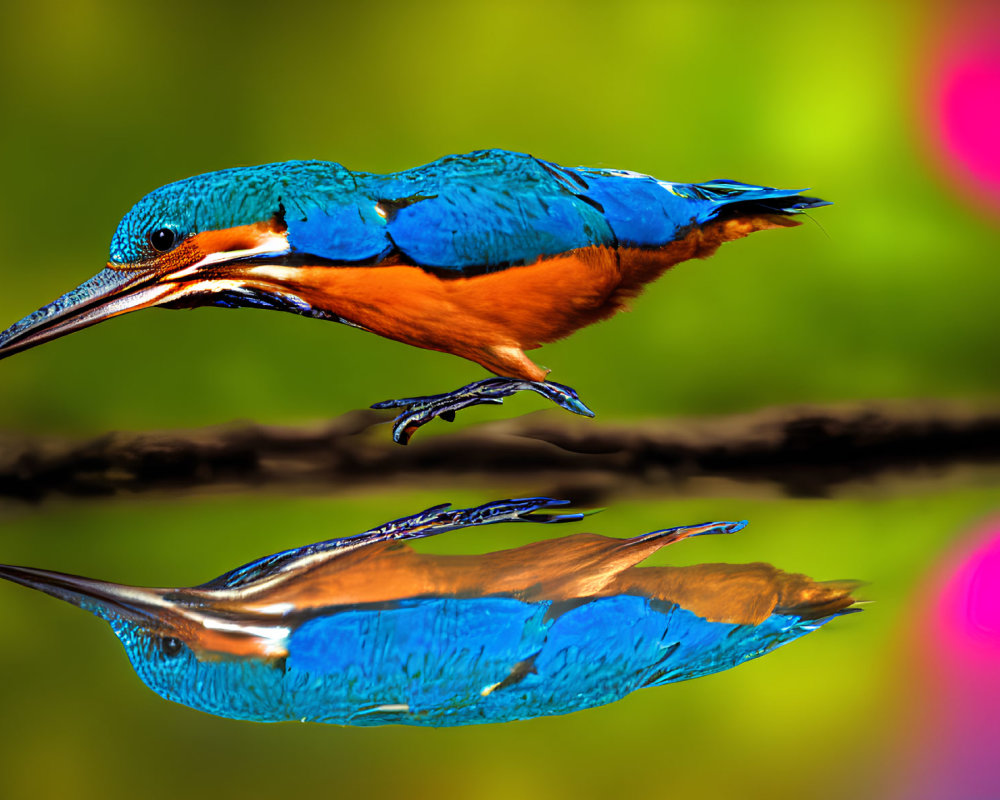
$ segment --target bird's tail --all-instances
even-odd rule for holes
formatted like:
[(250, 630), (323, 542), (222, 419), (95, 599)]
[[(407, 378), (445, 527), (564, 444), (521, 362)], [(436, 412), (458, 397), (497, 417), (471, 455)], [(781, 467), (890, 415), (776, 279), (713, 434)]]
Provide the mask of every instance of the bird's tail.
[(683, 211), (689, 224), (677, 230), (686, 232), (658, 247), (623, 248), (620, 252), (622, 280), (608, 303), (609, 315), (640, 293), (644, 286), (657, 278), (668, 268), (689, 258), (708, 258), (725, 242), (741, 238), (757, 231), (801, 225), (794, 217), (808, 210), (831, 204), (827, 201), (802, 194), (802, 190), (784, 190), (724, 180), (714, 180), (696, 184), (675, 184), (657, 182), (671, 202), (664, 204), (665, 213), (671, 210), (676, 219)]
[(861, 581), (849, 580), (814, 581), (806, 575), (788, 573), (782, 573), (777, 583), (778, 599), (775, 613), (794, 614), (806, 620), (826, 619), (842, 614), (860, 611), (859, 602), (852, 594), (865, 584)]
[(816, 208), (832, 204), (828, 201), (802, 194), (803, 190), (785, 190), (743, 183), (730, 180), (718, 179), (703, 183), (675, 185), (675, 191), (696, 199), (707, 201), (710, 205), (703, 210), (699, 222), (703, 223), (710, 220), (773, 214), (782, 215), (795, 215)]

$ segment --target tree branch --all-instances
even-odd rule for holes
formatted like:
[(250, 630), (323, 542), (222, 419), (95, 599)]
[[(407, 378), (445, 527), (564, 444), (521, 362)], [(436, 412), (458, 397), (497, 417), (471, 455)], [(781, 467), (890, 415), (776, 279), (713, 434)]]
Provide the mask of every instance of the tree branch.
[(508, 487), (590, 503), (621, 493), (695, 494), (772, 494), (819, 497), (847, 491), (913, 489), (913, 482), (996, 483), (1000, 477), (1000, 411), (973, 411), (953, 405), (924, 403), (882, 404), (853, 407), (786, 407), (729, 417), (608, 424), (583, 421), (549, 412), (475, 426), (448, 433), (441, 422), (420, 433), (408, 448), (390, 443), (383, 415), (368, 411), (349, 413), (324, 425), (298, 428), (239, 425), (157, 433), (112, 433), (87, 441), (0, 434), (0, 497), (36, 502), (54, 495), (78, 498), (130, 493), (203, 490), (230, 491), (258, 488), (331, 493), (394, 487)]

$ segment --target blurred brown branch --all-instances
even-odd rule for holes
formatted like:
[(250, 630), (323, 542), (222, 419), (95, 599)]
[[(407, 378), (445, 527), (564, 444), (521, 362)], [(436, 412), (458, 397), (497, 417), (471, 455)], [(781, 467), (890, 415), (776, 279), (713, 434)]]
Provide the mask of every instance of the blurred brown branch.
[(554, 412), (500, 421), (449, 432), (440, 421), (419, 434), (408, 448), (390, 443), (384, 415), (369, 411), (349, 413), (321, 426), (273, 427), (249, 424), (155, 433), (116, 432), (85, 441), (0, 434), (0, 497), (36, 502), (49, 496), (88, 497), (140, 492), (202, 489), (228, 491), (257, 487), (282, 490), (340, 492), (407, 486), (418, 488), (468, 486), (549, 494), (588, 504), (619, 493), (696, 494), (739, 493), (825, 496), (845, 491), (912, 489), (919, 482), (1000, 483), (1000, 411), (975, 411), (947, 404), (889, 403), (850, 407), (786, 407), (729, 417), (608, 424), (578, 420)]

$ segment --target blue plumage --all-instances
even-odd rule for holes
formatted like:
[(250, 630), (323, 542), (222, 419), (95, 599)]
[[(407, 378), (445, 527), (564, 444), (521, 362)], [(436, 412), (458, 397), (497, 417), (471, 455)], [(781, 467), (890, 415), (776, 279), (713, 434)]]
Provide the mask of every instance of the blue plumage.
[(121, 222), (111, 242), (111, 262), (119, 264), (137, 263), (150, 255), (145, 236), (158, 228), (172, 228), (181, 240), (202, 232), (253, 224), (279, 215), (286, 221), (291, 252), (343, 264), (375, 264), (392, 254), (418, 266), (466, 273), (486, 272), (596, 245), (658, 247), (676, 239), (692, 226), (708, 221), (734, 205), (770, 201), (768, 210), (789, 215), (825, 203), (795, 192), (720, 180), (702, 184), (676, 184), (621, 170), (562, 167), (524, 154), (495, 149), (444, 158), (420, 167), (385, 175), (351, 171), (333, 162), (295, 161), (218, 171), (165, 186), (144, 197)]
[(806, 620), (795, 614), (773, 614), (757, 626), (708, 621), (681, 607), (634, 596), (595, 599), (558, 614), (550, 602), (528, 603), (511, 598), (432, 598), (400, 602), (389, 607), (355, 608), (311, 619), (292, 633), (288, 657), (280, 668), (259, 662), (200, 663), (191, 652), (169, 659), (149, 648), (141, 633), (118, 631), (130, 658), (142, 680), (164, 698), (214, 714), (261, 721), (299, 720), (350, 725), (408, 724), (438, 727), (506, 721), (567, 713), (613, 702), (639, 689), (690, 679), (729, 669), (807, 634), (832, 619)]

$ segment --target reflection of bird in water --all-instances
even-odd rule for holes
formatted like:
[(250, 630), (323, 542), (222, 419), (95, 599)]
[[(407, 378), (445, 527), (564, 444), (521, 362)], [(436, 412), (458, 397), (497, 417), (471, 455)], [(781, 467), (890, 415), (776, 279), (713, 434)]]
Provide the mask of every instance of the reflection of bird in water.
[(440, 506), (359, 535), (307, 546), (259, 559), (198, 587), (171, 589), (137, 588), (23, 567), (0, 566), (0, 576), (76, 604), (111, 623), (141, 680), (165, 698), (221, 716), (262, 721), (298, 720), (363, 725), (391, 723), (436, 726), (495, 722), (564, 713), (612, 702), (635, 690), (725, 670), (805, 634), (853, 608), (854, 581), (819, 582), (763, 564), (644, 568), (635, 566), (667, 544), (696, 535), (736, 532), (744, 523), (713, 523), (669, 529), (624, 540), (583, 533), (478, 556), (420, 555), (399, 541), (501, 521), (563, 522), (583, 516), (544, 511), (563, 502), (534, 498), (498, 502), (462, 511)]
[(417, 428), (437, 416), (452, 420), (457, 410), (476, 404), (496, 404), (515, 392), (529, 389), (578, 414), (594, 416), (571, 388), (545, 380), (546, 373), (524, 353), (614, 314), (668, 268), (689, 258), (710, 256), (722, 243), (759, 230), (798, 225), (790, 216), (828, 203), (799, 193), (723, 180), (694, 184), (672, 183), (620, 170), (563, 167), (522, 154), (493, 150), (448, 157), (421, 167), (386, 175), (352, 172), (333, 162), (299, 161), (219, 171), (167, 185), (147, 195), (123, 218), (112, 240), (109, 264), (99, 275), (0, 333), (0, 358), (123, 313), (152, 306), (187, 307), (207, 305), (274, 309), (343, 322), (410, 345), (458, 355), (481, 365), (497, 375), (446, 394), (384, 402), (375, 407), (401, 408), (393, 437), (404, 444)]

